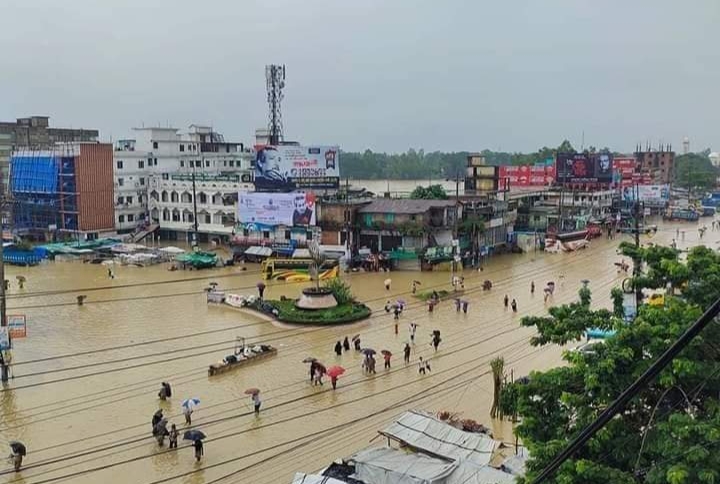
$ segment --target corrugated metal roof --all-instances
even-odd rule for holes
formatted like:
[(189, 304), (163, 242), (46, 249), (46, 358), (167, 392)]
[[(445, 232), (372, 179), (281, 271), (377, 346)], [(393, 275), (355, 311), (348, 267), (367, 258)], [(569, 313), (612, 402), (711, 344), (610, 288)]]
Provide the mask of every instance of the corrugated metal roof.
[(456, 461), (464, 460), (480, 466), (489, 464), (493, 453), (498, 443), (484, 434), (465, 432), (437, 419), (431, 415), (414, 411), (408, 411), (385, 429), (378, 433), (433, 455)]
[(358, 213), (386, 213), (415, 214), (424, 213), (433, 208), (441, 208), (455, 206), (456, 202), (453, 200), (425, 200), (403, 199), (376, 199), (369, 204), (359, 209)]

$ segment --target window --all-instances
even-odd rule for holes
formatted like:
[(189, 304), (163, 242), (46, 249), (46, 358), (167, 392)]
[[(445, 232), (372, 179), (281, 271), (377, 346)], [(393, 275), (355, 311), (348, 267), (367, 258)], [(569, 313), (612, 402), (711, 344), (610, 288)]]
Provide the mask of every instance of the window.
[(285, 238), (286, 240), (290, 240), (291, 238), (291, 231), (289, 230), (285, 230)]
[(184, 144), (180, 144), (179, 147), (180, 152), (184, 152), (185, 150), (185, 146)]
[(306, 237), (307, 241), (312, 241), (313, 239), (313, 232), (311, 231), (307, 231), (306, 233)]
[(124, 179), (122, 178), (118, 178), (118, 186), (124, 186)]
[(123, 169), (123, 161), (121, 160), (117, 160), (116, 163), (117, 169)]
[(205, 160), (205, 166), (208, 167), (210, 166), (210, 162), (209, 160)]
[(125, 216), (123, 215), (119, 215), (118, 218), (118, 222), (120, 223), (124, 223), (125, 221)]
[(199, 202), (202, 204), (206, 204), (207, 202), (207, 196), (206, 194), (201, 192), (199, 195)]
[(133, 202), (133, 197), (129, 196), (127, 197), (126, 198), (126, 203), (128, 204), (132, 204)]
[(123, 199), (124, 201), (123, 197), (118, 197), (117, 202), (119, 204), (123, 204)]
[(161, 198), (162, 202), (167, 202), (168, 200), (168, 192), (166, 191), (162, 191)]
[(134, 215), (132, 214), (128, 214), (127, 217), (128, 222), (133, 222), (134, 220)]
[(184, 160), (180, 160), (180, 166), (181, 168), (184, 167)]
[(162, 175), (162, 179), (165, 180), (169, 180), (169, 174), (167, 173), (163, 173)]
[(144, 160), (138, 160), (138, 169), (143, 169), (144, 167)]
[(234, 166), (234, 160), (229, 160), (229, 166), (232, 167)]
[(139, 180), (140, 185), (143, 186), (145, 185), (145, 179), (144, 177), (140, 177)]
[(172, 193), (171, 191), (171, 202), (174, 203), (178, 203), (179, 199), (178, 193), (173, 191)]
[(153, 149), (158, 149), (158, 142), (153, 142)]
[(268, 231), (263, 231), (263, 238), (265, 239), (269, 239), (270, 237), (270, 232)]
[(384, 215), (384, 219), (386, 223), (390, 223), (389, 224), (394, 222), (394, 213), (385, 213)]
[(212, 223), (212, 219), (210, 214), (205, 214), (204, 217), (204, 223), (206, 224), (210, 224)]
[(249, 231), (248, 230), (244, 228), (243, 231), (243, 236), (247, 237), (249, 235)]
[(223, 166), (227, 167), (227, 160), (224, 160), (223, 162)]
[(154, 164), (156, 167), (158, 163), (158, 159), (156, 158), (154, 158)]
[(226, 145), (226, 153), (230, 153), (230, 146), (228, 145)]

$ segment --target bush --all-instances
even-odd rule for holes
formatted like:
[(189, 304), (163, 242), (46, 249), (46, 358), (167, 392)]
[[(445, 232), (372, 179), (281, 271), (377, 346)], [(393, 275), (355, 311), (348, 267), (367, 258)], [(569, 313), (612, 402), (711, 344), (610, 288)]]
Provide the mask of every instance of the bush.
[[(423, 301), (427, 301), (431, 299), (433, 293), (432, 289), (427, 291), (419, 292), (414, 296)], [(454, 294), (459, 296), (462, 292), (452, 293), (448, 290), (444, 290), (435, 291), (437, 294), (440, 300), (444, 299)]]
[(340, 278), (336, 277), (329, 280), (325, 283), (324, 287), (331, 290), (335, 299), (339, 305), (343, 305), (351, 303), (355, 300), (351, 290), (350, 285)]

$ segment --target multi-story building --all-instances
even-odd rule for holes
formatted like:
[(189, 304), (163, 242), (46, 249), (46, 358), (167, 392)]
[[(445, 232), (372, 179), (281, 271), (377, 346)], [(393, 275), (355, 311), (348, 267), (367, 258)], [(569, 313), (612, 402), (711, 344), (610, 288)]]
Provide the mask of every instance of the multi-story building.
[(371, 203), (360, 207), (357, 211), (359, 231), (359, 247), (367, 247), (375, 251), (389, 251), (401, 248), (410, 248), (419, 249), (428, 245), (451, 245), (456, 216), (461, 217), (460, 206), (456, 200), (435, 200), (389, 199), (374, 199)]
[[(252, 191), (252, 183), (242, 181), (242, 174), (191, 173), (157, 174), (151, 176), (149, 182), (149, 214), (152, 221), (160, 225), (160, 237), (171, 240), (185, 240), (192, 243), (192, 235), (197, 227), (199, 242), (215, 241), (222, 242), (229, 241), (235, 230), (238, 191)], [(197, 212), (197, 222), (194, 216)]]
[(0, 185), (3, 189), (7, 189), (10, 156), (13, 151), (25, 148), (45, 150), (52, 148), (56, 143), (81, 142), (94, 142), (98, 140), (98, 130), (90, 129), (58, 128), (49, 128), (49, 116), (32, 116), (24, 118), (18, 118), (13, 122), (0, 122)]
[[(115, 224), (120, 233), (131, 232), (149, 224), (158, 224), (162, 236), (174, 239), (194, 231), (194, 221), (188, 225), (186, 216), (177, 220), (173, 218), (173, 209), (181, 213), (188, 207), (185, 201), (181, 201), (180, 195), (190, 196), (190, 208), (192, 212), (192, 174), (196, 175), (196, 190), (205, 197), (216, 195), (211, 190), (218, 182), (210, 179), (222, 180), (224, 191), (252, 190), (251, 154), (242, 143), (225, 141), (222, 135), (205, 126), (191, 125), (188, 132), (179, 133), (177, 128), (134, 128), (134, 138), (116, 141), (114, 156)], [(231, 230), (226, 230), (224, 223), (212, 221), (223, 219), (215, 210), (216, 218), (210, 217), (210, 223), (199, 223), (200, 240), (204, 240), (213, 235), (227, 235)], [(162, 218), (165, 209), (169, 210), (170, 218)], [(169, 195), (167, 201), (162, 198), (163, 190)], [(207, 184), (201, 191), (197, 188), (199, 183)], [(151, 191), (158, 197), (151, 202)], [(204, 209), (218, 208), (214, 203)], [(175, 201), (171, 195), (174, 191), (178, 197)], [(154, 187), (149, 186), (152, 178)]]
[(58, 143), (52, 149), (42, 150), (25, 148), (15, 151), (11, 159), (11, 170), (10, 191), (14, 200), (12, 217), (13, 223), (12, 230), (17, 234), (43, 240), (61, 238), (95, 239), (105, 233), (114, 233), (113, 180), (113, 152), (111, 144), (93, 143)]
[(674, 171), (675, 152), (669, 147), (661, 145), (659, 150), (653, 150), (648, 147), (646, 150), (642, 151), (638, 145), (635, 155), (637, 166), (636, 171), (643, 174), (650, 174), (651, 184), (668, 184), (672, 182)]

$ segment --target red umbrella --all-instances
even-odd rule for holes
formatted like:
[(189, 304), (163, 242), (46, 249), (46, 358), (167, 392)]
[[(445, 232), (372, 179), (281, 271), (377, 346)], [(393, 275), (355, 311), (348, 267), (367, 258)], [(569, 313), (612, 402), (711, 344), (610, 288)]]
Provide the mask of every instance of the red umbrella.
[(382, 351), (381, 349), (381, 353), (384, 355), (392, 356), (392, 352), (388, 350), (383, 349)]
[(257, 388), (249, 388), (244, 391), (244, 393), (247, 395), (254, 395), (260, 393), (260, 390)]
[(341, 375), (345, 372), (344, 368), (340, 366), (331, 366), (331, 367), (327, 369), (327, 375), (332, 378), (335, 378)]

